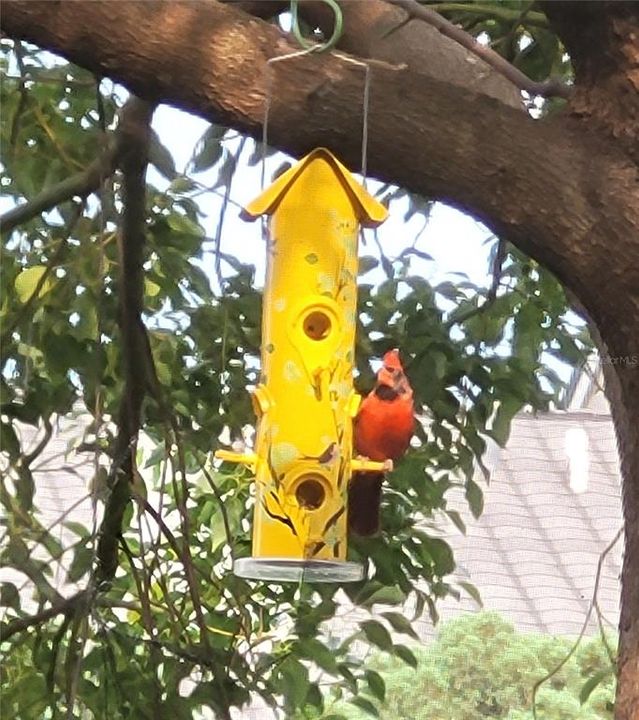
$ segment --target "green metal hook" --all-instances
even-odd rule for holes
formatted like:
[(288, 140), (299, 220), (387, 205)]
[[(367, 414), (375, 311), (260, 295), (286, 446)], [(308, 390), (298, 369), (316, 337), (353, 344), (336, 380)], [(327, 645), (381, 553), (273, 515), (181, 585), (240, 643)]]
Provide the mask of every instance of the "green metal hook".
[(331, 36), (326, 43), (318, 45), (310, 42), (304, 38), (300, 31), (298, 13), (298, 8), (299, 0), (291, 0), (290, 5), (292, 20), (292, 32), (302, 48), (319, 52), (325, 52), (331, 50), (337, 43), (342, 34), (343, 24), (343, 17), (341, 8), (336, 0), (322, 0), (333, 10), (334, 16), (334, 28)]

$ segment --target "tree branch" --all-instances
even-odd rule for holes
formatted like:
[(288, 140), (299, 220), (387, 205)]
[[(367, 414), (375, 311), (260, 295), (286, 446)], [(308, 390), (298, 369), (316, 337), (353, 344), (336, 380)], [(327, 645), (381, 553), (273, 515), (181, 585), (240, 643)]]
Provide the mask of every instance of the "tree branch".
[[(505, 6), (495, 5), (484, 5), (474, 2), (470, 6), (468, 2), (433, 2), (428, 4), (440, 14), (460, 12), (483, 16), (503, 20), (507, 22), (516, 22), (521, 18), (522, 14), (521, 10)], [(548, 28), (548, 21), (545, 15), (541, 12), (529, 11), (525, 13), (525, 20), (522, 24), (535, 27)]]
[[(521, 110), (523, 106), (520, 94), (512, 84), (487, 64), (458, 43), (439, 32), (430, 24), (423, 22), (412, 22), (413, 18), (404, 9), (382, 0), (340, 0), (343, 18), (343, 31), (338, 43), (338, 49), (360, 57), (385, 61), (394, 66), (405, 64), (409, 69), (471, 90), (480, 92)], [(326, 36), (330, 36), (334, 28), (334, 14), (326, 3), (320, 0), (305, 0), (300, 6), (300, 14), (309, 25), (318, 26)]]
[(570, 110), (576, 117), (587, 119), (590, 126), (614, 138), (617, 143), (623, 146), (635, 163), (639, 164), (639, 38), (637, 31), (639, 24), (639, 2), (610, 2), (595, 0), (585, 3), (568, 2), (564, 0), (542, 0), (539, 4), (546, 14), (552, 28), (561, 39), (570, 56), (575, 75), (574, 91), (569, 103)]
[(147, 167), (150, 123), (155, 106), (133, 97), (122, 114), (119, 132), (122, 139), (123, 211), (118, 245), (119, 255), (119, 321), (124, 377), (124, 386), (118, 416), (118, 429), (110, 475), (110, 490), (99, 535), (97, 554), (97, 582), (112, 580), (118, 565), (117, 551), (125, 510), (130, 500), (131, 488), (136, 478), (135, 452), (141, 417), (141, 410), (147, 387), (147, 363), (145, 351), (146, 333), (142, 320), (143, 300), (143, 270), (145, 239), (146, 201), (146, 182), (145, 175)]
[(39, 625), (60, 614), (68, 616), (75, 610), (83, 599), (87, 592), (86, 590), (82, 590), (61, 602), (54, 604), (49, 608), (41, 611), (33, 615), (11, 621), (0, 625), (0, 642), (8, 641), (13, 635), (26, 630), (35, 625)]
[[(123, 150), (121, 123), (116, 130), (107, 147), (86, 169), (74, 174), (53, 186), (44, 189), (35, 197), (28, 201), (12, 208), (0, 216), (0, 232), (7, 233), (37, 216), (77, 196), (84, 199), (99, 189), (104, 180), (112, 175), (118, 166)], [(120, 112), (120, 117), (127, 112), (126, 108), (131, 101), (127, 101)]]
[(45, 189), (32, 199), (9, 210), (0, 217), (0, 232), (8, 233), (20, 225), (76, 196), (84, 198), (97, 190), (104, 178), (112, 174), (117, 164), (118, 150), (117, 144), (113, 143), (103, 155), (97, 158), (84, 170), (79, 172), (52, 186)]
[[(425, 58), (415, 54), (408, 69), (372, 65), (368, 168), (374, 176), (425, 196), (440, 199), (482, 220), (495, 232), (547, 267), (575, 292), (601, 327), (613, 327), (621, 316), (634, 317), (638, 310), (639, 265), (627, 261), (635, 255), (639, 170), (614, 140), (594, 132), (581, 132), (578, 125), (558, 115), (537, 123), (522, 113), (463, 85), (465, 65), (459, 66), (459, 84), (441, 81), (414, 68)], [(352, 111), (362, 105), (363, 72), (335, 55), (309, 55), (268, 67), (268, 58), (295, 50), (277, 28), (220, 3), (132, 3), (11, 0), (4, 3), (0, 22), (6, 33), (34, 42), (85, 67), (127, 85), (133, 91), (155, 102), (166, 102), (259, 138), (269, 89), (273, 87), (269, 119), (269, 136), (274, 144), (294, 154), (304, 154), (317, 145), (327, 145), (352, 167), (359, 164), (362, 114)], [(619, 279), (617, 307), (601, 302), (611, 276)], [(367, 0), (365, 12), (380, 12), (391, 5)], [(362, 46), (372, 27), (362, 25)], [(603, 177), (611, 182), (592, 184), (591, 179)], [(343, 8), (355, 8), (363, 3), (345, 2)], [(617, 239), (612, 247), (607, 239), (612, 231)], [(417, 54), (421, 51), (412, 44), (407, 51)], [(376, 20), (387, 23), (388, 17), (381, 13)], [(615, 268), (628, 267), (622, 276)]]
[(444, 35), (452, 39), (484, 61), (520, 89), (530, 94), (545, 97), (555, 97), (570, 98), (571, 88), (559, 80), (555, 79), (539, 82), (532, 80), (491, 48), (481, 44), (470, 34), (445, 18), (436, 11), (422, 5), (414, 0), (386, 0), (391, 4), (401, 7), (413, 18), (417, 18), (431, 25)]

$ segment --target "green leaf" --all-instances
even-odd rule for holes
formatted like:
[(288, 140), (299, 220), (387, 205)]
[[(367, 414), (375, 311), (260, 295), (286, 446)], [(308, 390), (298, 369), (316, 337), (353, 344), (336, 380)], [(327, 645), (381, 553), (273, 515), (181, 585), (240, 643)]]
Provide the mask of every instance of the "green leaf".
[(386, 627), (379, 622), (374, 620), (366, 620), (359, 623), (361, 629), (369, 642), (383, 650), (388, 651), (393, 647), (392, 639), (390, 634)]
[(505, 398), (501, 400), (493, 418), (491, 427), (488, 433), (501, 447), (505, 447), (510, 434), (512, 419), (521, 408), (523, 404), (518, 398)]
[(4, 607), (9, 607), (18, 612), (20, 608), (20, 596), (17, 588), (13, 583), (7, 582), (2, 582), (0, 585), (0, 605)]
[(162, 462), (167, 456), (167, 450), (164, 445), (158, 443), (154, 448), (146, 460), (144, 465), (144, 469), (152, 467)]
[(584, 684), (581, 689), (579, 696), (580, 704), (582, 705), (586, 703), (592, 693), (601, 683), (603, 681), (614, 674), (614, 669), (611, 665), (593, 674)]
[(312, 660), (322, 669), (332, 674), (336, 674), (339, 672), (335, 655), (325, 645), (315, 638), (303, 638), (298, 644), (299, 654), (303, 657)]
[(68, 582), (76, 582), (82, 578), (90, 569), (93, 559), (94, 553), (92, 548), (85, 546), (79, 546), (75, 552), (74, 557), (68, 572)]
[(167, 179), (173, 181), (177, 173), (174, 160), (171, 153), (168, 149), (159, 139), (156, 133), (152, 132), (150, 137), (149, 150), (148, 154), (150, 163)]
[(440, 538), (429, 537), (426, 544), (426, 549), (435, 562), (435, 569), (438, 575), (442, 576), (451, 573), (455, 568), (455, 563), (452, 550), (448, 544)]
[(378, 582), (373, 581), (367, 584), (353, 601), (362, 607), (369, 608), (376, 604), (396, 605), (404, 601), (406, 597), (405, 593), (397, 585), (385, 586)]
[(459, 512), (455, 510), (445, 510), (446, 514), (458, 529), (465, 535), (466, 533), (466, 526)]
[(211, 125), (206, 130), (198, 142), (191, 164), (191, 171), (197, 173), (209, 169), (219, 161), (223, 154), (223, 147), (221, 141), (227, 129), (216, 125)]
[(406, 634), (419, 641), (419, 637), (413, 628), (409, 620), (403, 615), (397, 612), (385, 612), (381, 614), (390, 624), (394, 630), (400, 633)]
[(397, 656), (405, 663), (414, 668), (417, 668), (418, 664), (418, 660), (414, 654), (407, 646), (400, 644), (395, 644), (392, 649), (392, 654)]
[(187, 176), (182, 175), (175, 178), (171, 183), (168, 189), (168, 192), (179, 194), (190, 192), (194, 190), (198, 187), (197, 183)]
[[(47, 270), (46, 266), (41, 265), (37, 265), (25, 269), (16, 276), (14, 283), (15, 291), (20, 302), (25, 303), (34, 293), (39, 282)], [(53, 287), (53, 279), (49, 276), (44, 282), (38, 293), (38, 297), (42, 297)]]
[(174, 212), (167, 217), (167, 222), (171, 229), (177, 232), (195, 236), (202, 238), (205, 234), (203, 228), (196, 222), (187, 216)]
[(308, 669), (298, 660), (291, 655), (280, 665), (279, 672), (282, 683), (282, 690), (291, 707), (295, 708), (301, 706), (308, 692), (309, 688)]
[(357, 679), (353, 674), (349, 667), (344, 663), (338, 663), (338, 671), (346, 681), (347, 685), (352, 693), (356, 694), (358, 690), (358, 686)]
[(386, 694), (386, 683), (380, 674), (373, 670), (367, 670), (365, 673), (365, 678), (371, 692), (380, 702), (384, 702)]
[(12, 424), (0, 420), (0, 448), (11, 457), (17, 459), (21, 453), (21, 448), (19, 439)]
[(473, 600), (481, 607), (483, 607), (483, 603), (480, 592), (477, 587), (473, 584), (469, 582), (465, 581), (459, 581), (459, 586), (464, 589)]
[(465, 491), (465, 495), (472, 513), (475, 519), (478, 519), (482, 513), (484, 504), (483, 492), (479, 485), (474, 480), (470, 479), (466, 481)]
[(379, 265), (379, 261), (375, 257), (371, 256), (360, 256), (359, 260), (359, 264), (358, 271), (360, 275), (363, 275), (377, 267)]
[(144, 280), (144, 294), (150, 297), (154, 297), (160, 292), (161, 288), (158, 284), (150, 280), (149, 278), (145, 277)]
[(62, 524), (70, 530), (75, 534), (82, 538), (86, 538), (90, 535), (90, 531), (86, 526), (79, 522), (73, 521), (66, 521)]
[(363, 697), (359, 696), (348, 701), (368, 714), (374, 717), (379, 718), (379, 711), (377, 707), (369, 700)]

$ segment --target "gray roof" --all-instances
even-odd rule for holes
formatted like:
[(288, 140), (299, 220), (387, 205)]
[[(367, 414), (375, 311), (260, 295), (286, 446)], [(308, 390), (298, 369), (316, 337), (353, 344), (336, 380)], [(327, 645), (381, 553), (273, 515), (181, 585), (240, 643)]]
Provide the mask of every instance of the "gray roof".
[[(499, 611), (522, 630), (562, 634), (578, 634), (590, 604), (598, 558), (622, 524), (620, 481), (616, 444), (611, 419), (597, 393), (586, 393), (591, 408), (534, 415), (523, 413), (515, 418), (506, 449), (491, 446), (485, 460), (492, 473), (489, 485), (484, 485), (484, 512), (478, 520), (472, 519), (461, 490), (448, 493), (448, 508), (461, 511), (468, 529), (464, 536), (449, 521), (438, 522), (438, 531), (452, 545), (457, 563), (455, 579), (470, 581), (479, 588), (486, 609)], [(93, 526), (92, 507), (86, 490), (93, 471), (91, 455), (67, 452), (69, 439), (82, 436), (82, 424), (65, 421), (38, 463), (36, 501), (42, 522), (49, 527), (77, 501), (84, 498), (65, 518)], [(599, 605), (608, 621), (615, 627), (618, 620), (619, 579), (622, 547), (620, 540), (604, 561), (598, 594)], [(569, 481), (569, 460), (566, 453), (566, 432), (571, 429), (584, 433), (587, 440), (587, 485), (584, 492), (574, 492)], [(468, 595), (458, 601), (448, 597), (438, 606), (443, 620), (478, 607)], [(348, 609), (347, 602), (330, 629), (333, 634), (346, 635), (362, 615), (362, 611)], [(425, 640), (434, 633), (429, 617), (419, 620), (417, 630)], [(63, 595), (73, 590), (65, 584), (66, 572), (56, 572), (56, 583)], [(64, 544), (78, 539), (59, 525), (55, 532)], [(2, 570), (2, 580), (15, 575), (14, 571)], [(63, 565), (69, 567), (70, 553), (63, 558)], [(595, 628), (593, 617), (590, 630)]]
[[(94, 527), (93, 507), (89, 493), (89, 487), (94, 469), (92, 456), (85, 453), (76, 453), (69, 443), (80, 438), (88, 418), (61, 418), (54, 429), (51, 439), (43, 452), (34, 462), (32, 467), (35, 486), (34, 504), (38, 521), (47, 529), (66, 551), (56, 562), (51, 563), (52, 573), (49, 579), (50, 584), (64, 596), (68, 596), (77, 590), (77, 584), (67, 582), (67, 571), (73, 558), (72, 545), (78, 542), (78, 536), (62, 524), (67, 521), (78, 522), (90, 529)], [(0, 569), (0, 581), (14, 582), (21, 592), (23, 600), (23, 609), (33, 613), (38, 605), (32, 597), (33, 586), (22, 573), (15, 569), (7, 567)], [(19, 434), (27, 451), (31, 451), (38, 443), (44, 432), (28, 425), (19, 425)], [(43, 548), (37, 547), (32, 552), (33, 558), (50, 562), (50, 556)]]
[[(447, 538), (454, 550), (460, 577), (465, 576), (479, 588), (486, 609), (500, 611), (521, 630), (561, 634), (578, 634), (585, 618), (592, 596), (599, 557), (622, 525), (619, 466), (614, 432), (610, 416), (584, 410), (573, 412), (554, 412), (535, 415), (521, 414), (514, 419), (507, 447), (493, 453), (490, 483), (484, 489), (484, 513), (475, 521), (466, 510), (467, 535), (448, 534)], [(604, 560), (597, 596), (603, 614), (615, 627), (618, 621), (619, 581), (622, 545), (620, 540)], [(587, 485), (581, 493), (571, 489), (569, 460), (566, 451), (566, 432), (571, 429), (583, 432), (587, 439), (586, 467)], [(442, 617), (449, 617), (456, 612), (473, 609), (474, 604), (469, 598), (455, 604), (447, 600), (442, 604)], [(449, 503), (463, 511), (465, 501), (459, 495)]]

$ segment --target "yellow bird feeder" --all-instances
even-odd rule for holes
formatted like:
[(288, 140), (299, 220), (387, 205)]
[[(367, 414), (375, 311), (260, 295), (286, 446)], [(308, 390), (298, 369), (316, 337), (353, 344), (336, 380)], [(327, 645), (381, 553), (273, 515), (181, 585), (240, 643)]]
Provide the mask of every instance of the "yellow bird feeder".
[(218, 459), (247, 464), (256, 478), (252, 557), (236, 560), (233, 572), (244, 577), (273, 580), (352, 581), (362, 579), (362, 566), (347, 560), (347, 487), (353, 470), (386, 470), (387, 464), (352, 457), (352, 422), (361, 401), (352, 384), (357, 304), (358, 226), (375, 227), (386, 219), (387, 210), (365, 190), (327, 149), (316, 149), (282, 175), (243, 211), (244, 219), (254, 220), (265, 214), (270, 216), (266, 282), (263, 299), (261, 377), (252, 397), (258, 420), (255, 453), (216, 452)]

